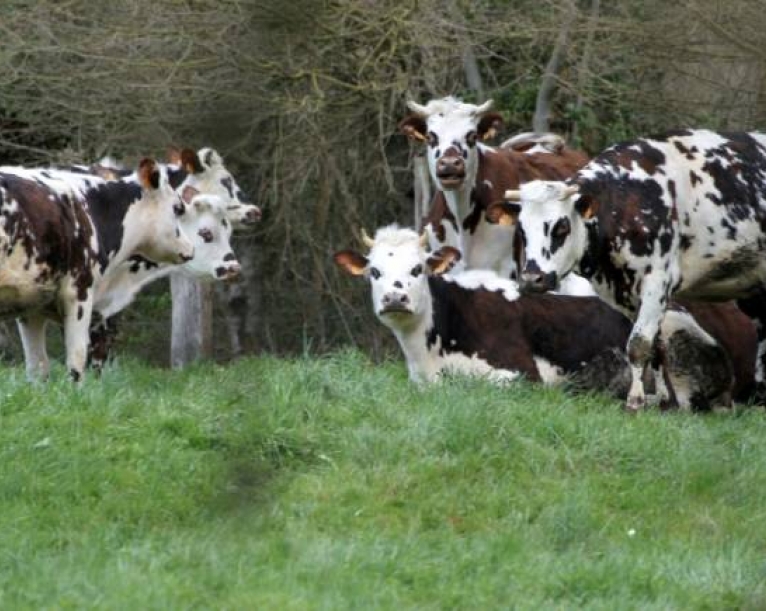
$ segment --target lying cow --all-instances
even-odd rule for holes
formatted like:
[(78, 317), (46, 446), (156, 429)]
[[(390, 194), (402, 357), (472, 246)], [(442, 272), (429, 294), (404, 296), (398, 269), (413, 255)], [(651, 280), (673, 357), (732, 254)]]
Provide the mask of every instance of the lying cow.
[(502, 118), (497, 112), (490, 112), (491, 100), (479, 105), (463, 103), (452, 97), (430, 101), (424, 106), (411, 101), (407, 105), (414, 112), (399, 123), (400, 130), (413, 140), (427, 142), (429, 169), (437, 190), (425, 222), (432, 251), (448, 244), (464, 253), (465, 268), (494, 270), (504, 277), (515, 275), (516, 267), (514, 253), (513, 232), (510, 228), (493, 226), (486, 221), (484, 214), (489, 205), (502, 200), (506, 189), (517, 189), (520, 183), (534, 179), (565, 179), (588, 162), (585, 153), (567, 148), (559, 137), (549, 134), (526, 134), (506, 141), (499, 149), (485, 145), (481, 141), (491, 138), (502, 125)]
[[(367, 256), (348, 250), (335, 253), (335, 262), (349, 274), (367, 277), (371, 282), (374, 311), (380, 320), (393, 331), (405, 356), (411, 381), (428, 383), (447, 371), (484, 376), (496, 381), (514, 380), (522, 375), (531, 380), (551, 384), (562, 382), (568, 374), (578, 374), (581, 386), (603, 391), (611, 381), (604, 376), (603, 364), (611, 365), (622, 352), (631, 327), (629, 320), (597, 298), (546, 294), (520, 296), (515, 282), (485, 271), (469, 271), (454, 275), (443, 275), (460, 256), (457, 250), (445, 247), (429, 255), (425, 251), (425, 240), (412, 230), (390, 226), (378, 230), (374, 240), (364, 238), (370, 251)], [(731, 394), (732, 376), (731, 364), (724, 351), (687, 316), (685, 328), (679, 328), (680, 313), (668, 326), (669, 337), (684, 329), (688, 345), (700, 347), (694, 351), (695, 371), (688, 366), (688, 353), (683, 353), (684, 361), (666, 366), (683, 392), (676, 393), (680, 405), (703, 408), (716, 401), (727, 403)], [(584, 371), (592, 361), (597, 363), (597, 370), (590, 373)], [(667, 343), (673, 351), (678, 344), (671, 340)], [(612, 369), (609, 376), (619, 375), (618, 369)]]
[(67, 366), (73, 379), (80, 380), (84, 369), (96, 284), (106, 279), (125, 261), (137, 254), (152, 261), (182, 263), (193, 256), (193, 246), (178, 226), (178, 217), (186, 209), (167, 181), (167, 175), (153, 160), (145, 159), (131, 177), (113, 181), (92, 177), (82, 178), (74, 189), (65, 177), (52, 171), (38, 174), (22, 168), (6, 167), (0, 169), (0, 313), (18, 317), (28, 374), (48, 376), (48, 362), (45, 350), (45, 321), (52, 318), (64, 324)]
[(635, 321), (627, 346), (632, 369), (632, 383), (626, 407), (639, 410), (646, 402), (641, 373), (650, 358), (664, 310), (671, 298), (714, 300), (738, 299), (742, 308), (759, 323), (760, 341), (756, 378), (763, 387), (765, 309), (762, 296), (766, 282), (766, 135), (750, 133), (718, 133), (707, 130), (686, 130), (615, 145), (602, 153), (566, 182), (533, 181), (506, 195), (514, 202), (492, 206), (487, 215), (493, 220), (517, 224), (525, 242), (526, 266), (522, 275), (525, 290), (543, 291), (555, 288), (562, 278), (574, 270), (589, 279), (600, 295)]

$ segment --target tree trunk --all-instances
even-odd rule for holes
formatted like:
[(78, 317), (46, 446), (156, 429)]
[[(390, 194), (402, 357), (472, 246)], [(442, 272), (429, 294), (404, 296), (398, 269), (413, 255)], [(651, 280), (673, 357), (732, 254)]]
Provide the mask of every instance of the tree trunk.
[(175, 368), (181, 368), (195, 360), (212, 358), (212, 286), (208, 283), (203, 284), (198, 281), (185, 277), (180, 274), (172, 274), (170, 279), (172, 302), (171, 365)]
[(533, 131), (540, 133), (550, 131), (551, 103), (558, 74), (568, 46), (569, 31), (576, 15), (577, 9), (574, 0), (571, 0), (566, 14), (562, 22), (557, 39), (542, 78), (536, 101), (536, 106), (533, 121)]

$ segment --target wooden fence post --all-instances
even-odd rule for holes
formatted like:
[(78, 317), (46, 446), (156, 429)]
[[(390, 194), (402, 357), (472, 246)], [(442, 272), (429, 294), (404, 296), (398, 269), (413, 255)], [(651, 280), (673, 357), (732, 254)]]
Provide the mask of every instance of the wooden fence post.
[(419, 230), (422, 222), (429, 209), (431, 201), (431, 187), (429, 170), (426, 157), (422, 154), (418, 154), (413, 159), (414, 189), (414, 226)]
[(171, 364), (174, 368), (181, 368), (193, 361), (212, 358), (212, 327), (213, 291), (211, 283), (206, 284), (174, 272), (170, 277), (172, 301)]

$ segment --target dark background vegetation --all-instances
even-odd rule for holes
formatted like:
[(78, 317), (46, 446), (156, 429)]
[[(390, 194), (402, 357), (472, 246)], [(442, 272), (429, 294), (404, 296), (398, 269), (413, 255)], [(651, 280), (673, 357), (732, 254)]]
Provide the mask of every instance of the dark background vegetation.
[[(716, 0), (558, 0), (418, 0), (297, 0), (126, 0), (117, 4), (84, 0), (0, 1), (0, 163), (91, 162), (107, 153), (130, 162), (148, 154), (162, 157), (168, 145), (217, 147), (241, 185), (265, 211), (259, 228), (237, 237), (236, 250), (246, 270), (242, 283), (218, 289), (216, 349), (220, 359), (251, 352), (321, 352), (345, 343), (358, 343), (378, 356), (391, 346), (385, 330), (373, 322), (366, 287), (340, 276), (331, 263), (332, 251), (354, 244), (359, 226), (374, 227), (392, 222), (413, 224), (411, 157), (418, 152), (395, 130), (410, 98), (422, 102), (451, 93), (476, 103), (492, 97), (507, 121), (507, 135), (530, 129), (543, 76), (555, 57), (549, 126), (592, 154), (618, 140), (663, 129), (688, 126), (756, 130), (766, 121), (766, 14), (762, 0), (723, 3)], [(163, 281), (126, 314), (123, 348), (160, 361), (166, 360), (169, 323), (169, 296)]]

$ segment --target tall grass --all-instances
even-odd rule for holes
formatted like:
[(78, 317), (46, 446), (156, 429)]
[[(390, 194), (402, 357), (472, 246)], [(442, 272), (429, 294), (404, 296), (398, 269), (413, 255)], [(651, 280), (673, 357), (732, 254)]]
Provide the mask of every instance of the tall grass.
[(706, 416), (651, 411), (630, 418), (605, 396), (575, 396), (522, 383), (506, 389), (458, 377), (422, 391), (409, 385), (402, 363), (373, 364), (356, 351), (315, 359), (246, 359), (224, 366), (202, 365), (178, 372), (149, 368), (128, 360), (74, 389), (59, 369), (48, 384), (28, 385), (20, 368), (0, 369), (0, 608), (9, 609), (760, 609), (766, 607), (766, 418), (759, 407)]

